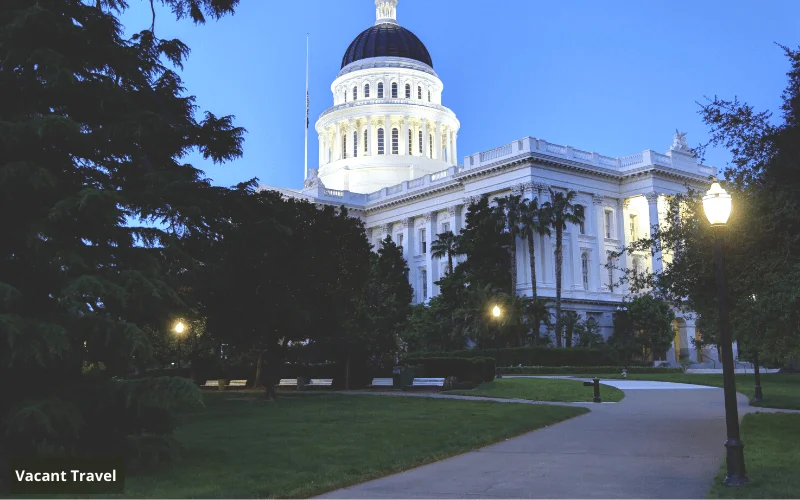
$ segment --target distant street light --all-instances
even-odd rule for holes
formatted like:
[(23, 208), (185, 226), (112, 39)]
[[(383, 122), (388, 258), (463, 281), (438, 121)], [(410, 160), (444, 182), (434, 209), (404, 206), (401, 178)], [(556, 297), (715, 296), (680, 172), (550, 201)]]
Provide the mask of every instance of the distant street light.
[(743, 450), (744, 446), (740, 438), (731, 331), (726, 302), (727, 296), (724, 268), (724, 254), (722, 244), (722, 235), (732, 210), (732, 198), (722, 187), (715, 181), (702, 200), (705, 214), (712, 226), (714, 233), (714, 249), (718, 298), (719, 325), (720, 337), (719, 341), (723, 368), (724, 394), (727, 434), (725, 445), (727, 452), (726, 462), (727, 466), (727, 474), (723, 484), (729, 486), (741, 486), (749, 481), (746, 475)]
[(498, 318), (500, 317), (502, 312), (498, 305), (496, 305), (493, 307), (492, 314), (494, 318)]

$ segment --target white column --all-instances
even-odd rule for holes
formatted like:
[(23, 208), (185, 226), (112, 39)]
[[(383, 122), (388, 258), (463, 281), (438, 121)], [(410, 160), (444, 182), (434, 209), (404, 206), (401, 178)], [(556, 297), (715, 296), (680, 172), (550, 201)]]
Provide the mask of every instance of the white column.
[(442, 126), (441, 122), (436, 122), (435, 125), (434, 150), (435, 159), (440, 160), (442, 159)]
[(435, 271), (433, 263), (431, 248), (432, 244), (436, 237), (437, 213), (435, 212), (431, 212), (425, 215), (425, 225), (427, 245), (427, 250), (425, 255), (425, 259), (427, 271), (427, 277), (428, 299), (432, 298), (434, 293), (434, 282), (438, 280), (435, 276)]
[[(660, 224), (658, 208), (658, 193), (652, 192), (645, 195), (648, 203), (649, 215), (649, 235), (653, 237), (653, 226)], [(654, 273), (661, 273), (663, 270), (662, 251), (657, 251), (652, 256), (652, 269)]]
[(322, 133), (318, 134), (318, 167), (324, 166), (323, 165), (323, 152), (324, 148), (323, 135)]
[(386, 155), (391, 155), (391, 119), (389, 115), (385, 116), (384, 141), (384, 151)]
[(373, 145), (374, 137), (373, 139), (372, 120), (372, 116), (367, 116), (367, 135), (368, 139), (367, 144), (367, 155), (370, 156), (373, 154)]
[(341, 129), (338, 123), (334, 124), (335, 128), (335, 132), (334, 157), (336, 159), (342, 159), (341, 143)]
[(570, 245), (571, 249), (570, 260), (572, 280), (572, 290), (583, 290), (582, 276), (581, 253), (579, 238), (579, 225), (573, 224), (569, 226), (570, 234)]
[(409, 155), (409, 148), (413, 146), (413, 141), (409, 144), (409, 117), (404, 115), (403, 120), (403, 130), (402, 137), (400, 142), (406, 146), (400, 153), (404, 155)]
[(458, 165), (457, 146), (457, 133), (455, 130), (453, 133), (452, 151), (453, 157), (453, 165), (456, 166)]
[(351, 158), (355, 156), (355, 147), (357, 147), (353, 144), (354, 126), (353, 119), (349, 119), (349, 130), (348, 135), (346, 139), (346, 143), (347, 145), (346, 150), (349, 151), (348, 158)]
[(607, 271), (604, 267), (606, 263), (604, 217), (605, 219), (604, 208), (604, 197), (601, 195), (593, 194), (594, 224), (594, 229), (596, 237), (595, 254), (594, 276), (595, 286), (593, 289), (597, 291), (602, 291)]
[(423, 118), (422, 122), (423, 142), (423, 151), (421, 152), (421, 156), (428, 157), (429, 151), (429, 137), (427, 125), (427, 120)]

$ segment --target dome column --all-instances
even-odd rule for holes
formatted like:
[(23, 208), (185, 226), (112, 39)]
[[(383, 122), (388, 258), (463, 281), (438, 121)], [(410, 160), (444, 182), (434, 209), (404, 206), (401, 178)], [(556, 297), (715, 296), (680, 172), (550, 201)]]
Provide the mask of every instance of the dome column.
[(366, 119), (367, 121), (367, 155), (370, 156), (373, 154), (373, 138), (372, 121), (372, 117), (368, 115)]
[(453, 131), (452, 138), (452, 149), (453, 161), (453, 165), (456, 166), (458, 165), (457, 146), (457, 131)]
[(318, 134), (318, 167), (321, 167), (323, 164), (323, 134), (319, 133), (321, 134)]
[(435, 159), (440, 160), (442, 159), (442, 126), (441, 122), (435, 122), (435, 136), (434, 147)]
[(339, 124), (335, 123), (334, 125), (335, 129), (335, 141), (333, 151), (334, 149), (334, 157), (337, 159), (342, 159), (341, 143), (341, 130)]
[(402, 143), (404, 143), (405, 147), (401, 153), (405, 155), (410, 155), (412, 150), (413, 142), (409, 142), (409, 117), (404, 115), (403, 120), (403, 132)]

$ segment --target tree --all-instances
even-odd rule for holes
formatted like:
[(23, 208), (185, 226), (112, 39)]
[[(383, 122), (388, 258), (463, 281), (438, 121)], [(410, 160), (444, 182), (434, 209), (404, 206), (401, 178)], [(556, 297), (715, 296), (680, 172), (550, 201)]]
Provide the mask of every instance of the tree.
[(535, 237), (538, 236), (550, 235), (550, 228), (541, 208), (539, 206), (537, 198), (534, 198), (525, 204), (522, 214), (522, 225), (521, 236), (526, 240), (529, 252), (532, 292), (532, 297), (536, 300), (537, 294), (536, 273), (535, 264), (536, 260), (535, 255)]
[(575, 327), (576, 345), (579, 347), (587, 347), (592, 348), (604, 344), (604, 339), (600, 331), (600, 326), (596, 319), (592, 317), (589, 317), (584, 320), (578, 322)]
[(490, 288), (510, 293), (510, 270), (508, 252), (508, 234), (503, 232), (504, 222), (497, 212), (489, 203), (488, 195), (483, 195), (479, 201), (470, 205), (465, 218), (466, 228), (461, 232), (459, 249), (467, 257), (465, 262), (459, 265), (465, 275), (470, 288), (483, 288), (490, 284)]
[(562, 305), (563, 249), (563, 231), (567, 228), (567, 224), (581, 224), (584, 220), (584, 205), (572, 203), (578, 197), (575, 191), (569, 190), (566, 194), (560, 191), (556, 192), (550, 188), (550, 201), (543, 203), (543, 213), (548, 223), (556, 232), (555, 268), (556, 280), (556, 324), (555, 330), (557, 347), (562, 347), (562, 333), (563, 329), (561, 309)]
[(614, 332), (609, 339), (609, 345), (616, 348), (620, 353), (625, 363), (629, 364), (634, 358), (644, 362), (648, 361), (654, 353), (663, 352), (669, 348), (674, 338), (673, 323), (675, 316), (670, 306), (666, 301), (648, 294), (644, 294), (624, 303), (623, 309), (617, 312), (614, 319)]
[(564, 311), (562, 317), (562, 324), (564, 328), (565, 342), (565, 347), (569, 348), (572, 347), (573, 334), (579, 321), (579, 317), (575, 311)]
[[(201, 120), (193, 97), (185, 94), (180, 77), (171, 67), (180, 67), (189, 50), (181, 41), (157, 39), (152, 26), (126, 40), (116, 16), (127, 4), (112, 0), (47, 2), (11, 0), (0, 3), (0, 89), (4, 98), (0, 110), (0, 225), (3, 229), (0, 250), (0, 377), (15, 381), (0, 402), (0, 454), (33, 455), (46, 447), (72, 454), (112, 455), (125, 452), (129, 442), (147, 436), (140, 444), (165, 444), (172, 427), (174, 410), (181, 404), (198, 400), (197, 390), (189, 381), (176, 379), (112, 380), (112, 375), (127, 375), (150, 356), (150, 346), (141, 321), (149, 307), (184, 307), (165, 280), (160, 251), (171, 244), (172, 235), (205, 224), (211, 189), (201, 171), (182, 161), (192, 149), (219, 163), (240, 156), (244, 130), (233, 125), (233, 118), (206, 113)], [(190, 16), (195, 22), (232, 13), (237, 0), (164, 0), (179, 17)], [(154, 226), (153, 222), (168, 226), (168, 231)]]
[(525, 200), (519, 195), (511, 195), (506, 197), (497, 199), (497, 216), (499, 220), (503, 221), (507, 237), (507, 247), (509, 255), (509, 267), (511, 282), (511, 294), (516, 296), (517, 286), (517, 240), (523, 234), (524, 218), (527, 207)]
[(459, 237), (450, 231), (447, 231), (438, 235), (437, 240), (432, 243), (431, 247), (432, 257), (440, 260), (446, 256), (448, 260), (448, 273), (452, 273), (454, 268), (453, 265), (453, 257), (460, 254), (459, 249)]

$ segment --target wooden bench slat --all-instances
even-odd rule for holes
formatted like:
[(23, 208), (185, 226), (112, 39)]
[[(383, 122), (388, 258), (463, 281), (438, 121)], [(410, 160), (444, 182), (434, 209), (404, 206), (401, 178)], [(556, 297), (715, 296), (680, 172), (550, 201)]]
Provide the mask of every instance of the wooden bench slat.
[(391, 378), (373, 378), (371, 386), (377, 386), (381, 387), (392, 386), (394, 385), (394, 380)]
[(280, 379), (279, 386), (296, 386), (297, 384), (297, 379)]
[(310, 386), (323, 386), (327, 387), (332, 385), (332, 383), (333, 379), (311, 379), (307, 385)]
[(415, 378), (412, 383), (412, 386), (430, 386), (443, 387), (445, 380), (444, 378)]

